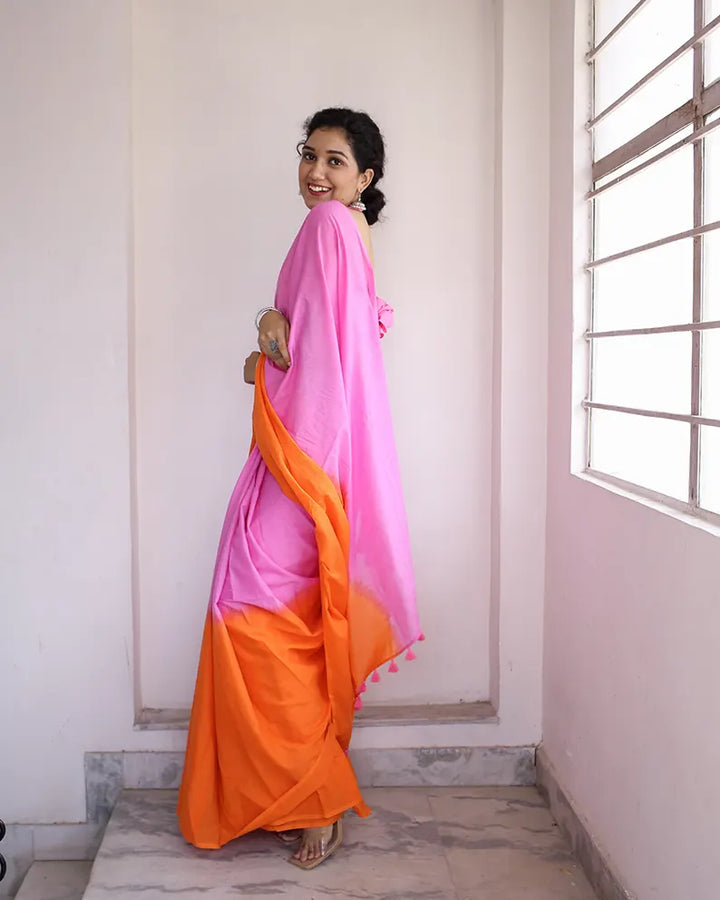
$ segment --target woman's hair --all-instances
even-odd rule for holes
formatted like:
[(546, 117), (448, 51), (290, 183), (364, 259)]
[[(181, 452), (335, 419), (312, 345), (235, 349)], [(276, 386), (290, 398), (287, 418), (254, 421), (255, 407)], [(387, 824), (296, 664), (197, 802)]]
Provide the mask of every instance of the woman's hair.
[(379, 215), (386, 202), (384, 194), (376, 185), (384, 173), (385, 151), (383, 138), (377, 125), (366, 113), (344, 108), (326, 108), (317, 112), (304, 122), (305, 141), (315, 129), (337, 128), (344, 131), (360, 171), (372, 169), (374, 174), (371, 182), (362, 194), (362, 201), (366, 207), (364, 214), (370, 226), (378, 221)]

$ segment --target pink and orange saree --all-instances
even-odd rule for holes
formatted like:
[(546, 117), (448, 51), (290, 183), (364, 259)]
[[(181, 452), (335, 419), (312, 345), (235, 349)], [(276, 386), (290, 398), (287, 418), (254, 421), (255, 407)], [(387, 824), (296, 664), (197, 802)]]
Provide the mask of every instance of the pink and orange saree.
[(340, 203), (332, 200), (313, 209), (306, 218), (279, 273), (275, 305), (291, 321), (291, 367), (286, 374), (261, 358), (257, 368), (253, 417), (254, 444), (231, 497), (221, 537), (199, 663), (178, 812), (182, 835), (198, 847), (215, 848), (254, 829), (282, 830), (330, 824), (349, 808), (368, 814), (347, 754), (356, 702), (369, 674), (419, 639), (410, 551), (380, 345), (388, 308), (379, 307), (372, 269), (352, 214)]

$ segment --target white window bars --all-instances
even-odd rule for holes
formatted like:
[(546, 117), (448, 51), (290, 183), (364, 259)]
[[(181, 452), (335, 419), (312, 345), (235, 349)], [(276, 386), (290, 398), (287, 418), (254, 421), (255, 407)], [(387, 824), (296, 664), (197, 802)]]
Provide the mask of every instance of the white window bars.
[[(584, 335), (589, 345), (589, 385), (583, 406), (587, 412), (587, 471), (720, 523), (720, 242), (710, 244), (720, 233), (720, 77), (706, 84), (706, 46), (712, 42), (712, 53), (720, 56), (720, 0), (643, 0), (632, 5), (621, 0), (593, 0), (593, 33), (599, 12), (607, 19), (612, 7), (620, 17), (592, 47), (585, 58), (592, 70), (592, 113), (587, 125), (593, 137), (592, 185), (586, 196), (592, 208), (593, 242), (586, 268), (591, 281), (590, 324)], [(622, 55), (612, 71), (598, 64), (617, 41), (630, 35), (641, 51), (645, 35), (676, 34), (679, 14), (692, 22), (692, 33), (638, 77), (630, 67), (624, 84)], [(671, 73), (676, 87), (683, 81), (676, 64), (690, 55), (692, 66), (682, 103), (668, 112), (648, 100), (647, 107), (665, 114), (628, 136), (628, 115), (621, 128), (614, 125), (633, 102), (642, 111), (648, 86)], [(596, 152), (598, 125), (606, 129), (600, 153)], [(673, 179), (663, 182), (660, 164), (668, 165)], [(621, 139), (608, 149), (608, 136), (614, 129)], [(619, 198), (624, 189), (631, 201), (625, 208)], [(606, 97), (601, 110), (594, 110), (598, 95)], [(666, 219), (683, 227), (666, 229)]]

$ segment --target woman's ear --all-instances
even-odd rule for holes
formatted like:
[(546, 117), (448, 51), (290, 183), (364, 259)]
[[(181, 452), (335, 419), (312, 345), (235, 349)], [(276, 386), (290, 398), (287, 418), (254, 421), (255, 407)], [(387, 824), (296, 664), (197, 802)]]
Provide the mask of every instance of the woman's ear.
[(360, 185), (360, 190), (363, 191), (370, 185), (374, 176), (374, 169), (367, 169), (362, 173)]

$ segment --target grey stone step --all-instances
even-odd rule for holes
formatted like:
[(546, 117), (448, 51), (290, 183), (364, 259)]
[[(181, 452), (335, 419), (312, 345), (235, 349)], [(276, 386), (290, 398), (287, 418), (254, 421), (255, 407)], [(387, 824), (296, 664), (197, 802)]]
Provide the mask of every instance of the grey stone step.
[(175, 814), (176, 790), (126, 790), (121, 793), (94, 864), (84, 900), (113, 900), (136, 897), (146, 900), (164, 900), (176, 894), (183, 900), (233, 898), (315, 900), (504, 900), (595, 900), (594, 894), (535, 787), (369, 788), (362, 793), (374, 812), (367, 820), (348, 813), (344, 818), (344, 842), (335, 855), (309, 873), (287, 863), (291, 851), (269, 833), (258, 832), (242, 837), (215, 851), (201, 851), (187, 844), (179, 833)]
[(16, 900), (81, 900), (88, 883), (93, 862), (85, 860), (75, 861), (36, 861), (30, 868), (16, 896)]

